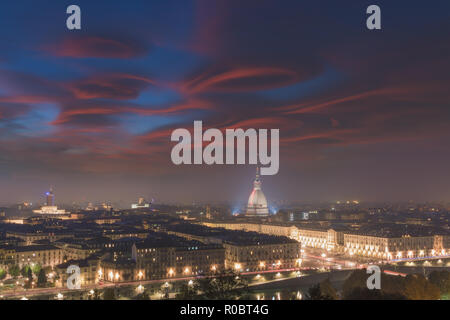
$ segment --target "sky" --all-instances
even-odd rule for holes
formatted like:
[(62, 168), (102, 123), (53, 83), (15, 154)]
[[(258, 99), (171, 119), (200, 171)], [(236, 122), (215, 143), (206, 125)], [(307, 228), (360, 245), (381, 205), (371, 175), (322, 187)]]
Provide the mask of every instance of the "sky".
[[(361, 201), (426, 200), (450, 200), (450, 124), (450, 2), (437, 0), (430, 3), (409, 0), (385, 1), (234, 1), (180, 1), (70, 1), (18, 0), (0, 4), (0, 204), (21, 201), (43, 201), (43, 195), (50, 185), (54, 187), (57, 202), (86, 201), (132, 201), (141, 196), (160, 202), (222, 201), (233, 202), (245, 201), (250, 193), (255, 172), (254, 165), (173, 165), (169, 154), (175, 143), (170, 141), (171, 132), (177, 128), (193, 129), (193, 120), (202, 120), (205, 128), (280, 128), (280, 169), (277, 175), (262, 177), (263, 189), (269, 201), (333, 201), (341, 199), (357, 199)], [(366, 7), (376, 3), (381, 9), (382, 30), (366, 29)], [(81, 7), (81, 30), (68, 30), (66, 9), (71, 3)]]

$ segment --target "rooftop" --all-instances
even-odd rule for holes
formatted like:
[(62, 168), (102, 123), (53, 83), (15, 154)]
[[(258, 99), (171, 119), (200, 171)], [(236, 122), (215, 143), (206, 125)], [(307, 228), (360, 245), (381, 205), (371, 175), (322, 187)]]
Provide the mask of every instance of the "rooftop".
[(417, 237), (422, 237), (438, 235), (450, 235), (449, 231), (442, 229), (428, 226), (407, 224), (382, 223), (380, 224), (375, 224), (367, 225), (362, 227), (356, 231), (349, 232), (347, 233), (355, 234), (371, 236), (379, 237), (394, 238), (398, 238), (406, 236)]
[(234, 230), (229, 230), (222, 228), (212, 228), (196, 224), (182, 223), (165, 226), (167, 230), (193, 235), (193, 236), (208, 237), (219, 239), (226, 243), (241, 245), (263, 245), (274, 244), (295, 243), (296, 241), (287, 237), (270, 235), (254, 232), (250, 232)]

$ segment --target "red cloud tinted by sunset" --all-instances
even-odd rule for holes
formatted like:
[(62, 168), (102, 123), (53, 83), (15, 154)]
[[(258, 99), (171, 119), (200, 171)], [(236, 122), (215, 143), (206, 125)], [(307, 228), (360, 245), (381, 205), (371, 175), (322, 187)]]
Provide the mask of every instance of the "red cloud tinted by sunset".
[(143, 55), (148, 51), (145, 47), (128, 40), (127, 41), (115, 39), (96, 36), (86, 36), (82, 37), (67, 37), (57, 44), (45, 47), (44, 49), (53, 55), (61, 57), (86, 58), (130, 58)]

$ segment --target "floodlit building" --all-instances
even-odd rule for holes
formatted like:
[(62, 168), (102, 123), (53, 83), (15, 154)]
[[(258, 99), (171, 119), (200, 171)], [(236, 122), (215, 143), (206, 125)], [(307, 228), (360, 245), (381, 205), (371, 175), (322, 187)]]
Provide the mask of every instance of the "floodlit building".
[(269, 212), (266, 198), (261, 188), (261, 184), (259, 172), (259, 166), (257, 169), (256, 176), (253, 189), (249, 197), (246, 212), (246, 216), (260, 216), (264, 217), (269, 215)]
[(150, 208), (150, 203), (149, 203), (142, 197), (140, 197), (137, 204), (132, 204), (131, 207), (133, 209), (137, 209)]
[(12, 262), (20, 267), (27, 265), (31, 265), (38, 264), (44, 267), (50, 266), (52, 267), (62, 263), (63, 261), (63, 253), (61, 249), (51, 245), (33, 245), (27, 246), (15, 247), (9, 254), (12, 258)]
[(201, 242), (187, 239), (173, 235), (160, 232), (150, 232), (149, 237), (144, 240), (136, 238), (134, 243), (125, 248), (113, 248), (106, 257), (101, 259), (100, 266), (98, 271), (104, 281), (117, 282), (136, 280), (144, 280), (186, 277), (194, 276), (213, 273), (224, 269), (225, 254), (225, 250), (223, 246), (216, 244), (205, 244)]
[(52, 187), (45, 195), (46, 195), (46, 205), (41, 207), (39, 210), (33, 210), (34, 213), (46, 215), (60, 215), (69, 214), (63, 209), (58, 209), (58, 208), (55, 204), (55, 198)]
[(277, 241), (273, 238), (261, 240), (257, 239), (249, 239), (240, 242), (238, 238), (236, 241), (227, 241), (223, 243), (225, 250), (225, 268), (237, 271), (257, 271), (289, 269), (300, 267), (300, 256), (301, 244), (283, 237)]
[(80, 271), (80, 284), (82, 288), (86, 286), (97, 284), (100, 280), (100, 276), (98, 272), (99, 268), (99, 262), (98, 258), (91, 258), (93, 259), (71, 260), (63, 263), (56, 266), (55, 269), (60, 278), (57, 282), (57, 286), (62, 287), (67, 287), (67, 281), (71, 274), (67, 273), (68, 267), (73, 265), (79, 267)]
[(356, 233), (348, 233), (344, 234), (344, 250), (349, 256), (354, 255), (366, 257), (381, 258), (385, 260), (394, 260), (398, 259), (450, 256), (450, 249), (445, 243), (450, 236), (446, 235), (407, 234), (400, 232), (390, 232), (386, 230), (377, 230), (376, 232)]
[(247, 232), (235, 230), (228, 230), (220, 228), (211, 228), (199, 225), (187, 224), (175, 224), (166, 227), (166, 231), (188, 239), (194, 239), (203, 243), (210, 243), (221, 244), (225, 249), (225, 268), (240, 271), (247, 271), (270, 270), (295, 268), (299, 263), (301, 244), (297, 241), (293, 240), (281, 235), (271, 235), (254, 232)]
[(445, 232), (422, 226), (394, 225), (371, 225), (356, 231), (341, 230), (334, 228), (317, 228), (269, 224), (245, 223), (234, 223), (226, 222), (220, 223), (205, 222), (204, 225), (211, 227), (219, 227), (231, 230), (253, 231), (273, 235), (284, 235), (301, 243), (302, 247), (322, 249), (345, 254), (349, 256), (357, 256), (390, 260), (409, 258), (432, 257), (445, 257), (450, 256), (450, 235)]

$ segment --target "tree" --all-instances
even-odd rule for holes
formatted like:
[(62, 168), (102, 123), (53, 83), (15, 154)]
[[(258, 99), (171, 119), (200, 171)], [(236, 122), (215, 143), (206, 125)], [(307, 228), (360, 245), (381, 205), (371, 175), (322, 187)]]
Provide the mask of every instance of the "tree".
[(145, 291), (139, 294), (134, 297), (135, 300), (151, 300), (150, 295), (148, 291), (149, 290), (145, 290)]
[(439, 288), (441, 295), (446, 295), (444, 296), (450, 295), (450, 272), (445, 270), (441, 270), (443, 271), (435, 271), (431, 272), (428, 278), (429, 282), (435, 285)]
[(6, 270), (2, 269), (0, 269), (0, 280), (2, 280), (6, 277), (7, 273)]
[(36, 264), (31, 268), (34, 275), (38, 276), (42, 268), (40, 264)]
[(115, 292), (114, 288), (108, 288), (106, 289), (105, 290), (103, 296), (103, 300), (116, 300)]
[(180, 292), (176, 295), (176, 299), (183, 300), (194, 300), (198, 295), (199, 285), (196, 281), (191, 283), (183, 283), (180, 289)]
[(30, 266), (28, 265), (24, 265), (26, 266), (23, 266), (20, 272), (22, 276), (23, 277), (27, 277), (28, 275), (28, 271), (30, 268)]
[(366, 269), (359, 269), (361, 270), (357, 270), (353, 271), (343, 284), (343, 296), (345, 297), (351, 294), (355, 289), (359, 288), (364, 289), (362, 288), (367, 288), (367, 284), (366, 284), (368, 276)]
[(389, 293), (385, 292), (382, 290), (375, 290), (377, 289), (370, 290), (367, 288), (361, 288), (357, 287), (359, 288), (355, 288), (348, 294), (345, 297), (346, 300), (404, 300), (407, 298), (406, 297), (400, 294), (396, 293)]
[(13, 265), (8, 268), (8, 271), (11, 277), (16, 278), (20, 275), (20, 269), (18, 265)]
[(248, 292), (248, 282), (232, 270), (224, 270), (213, 278), (208, 277), (202, 278), (198, 280), (198, 289), (201, 293), (201, 297), (210, 300), (233, 300), (240, 297), (245, 293)]
[(332, 285), (329, 279), (327, 279), (323, 281), (312, 287), (308, 290), (308, 293), (309, 299), (314, 300), (336, 300), (338, 299), (338, 295), (335, 289)]
[(28, 278), (25, 286), (26, 288), (30, 288), (32, 287), (33, 277), (31, 268), (28, 267), (27, 272), (27, 278)]
[(386, 294), (401, 296), (405, 297), (405, 277), (400, 276), (388, 275), (384, 273), (381, 276), (381, 289), (385, 295)]
[(414, 274), (406, 276), (405, 281), (405, 286), (404, 293), (407, 299), (412, 300), (436, 300), (440, 298), (440, 291), (438, 287), (432, 283), (427, 280), (423, 275), (419, 274)]
[[(429, 282), (422, 274), (412, 274), (405, 277), (382, 274), (381, 277), (381, 290), (368, 290), (366, 283), (368, 277), (365, 270), (355, 270), (345, 282), (343, 286), (343, 295), (344, 299), (358, 299), (358, 295), (362, 299), (397, 299), (420, 300), (434, 300), (440, 298), (440, 287), (435, 283), (441, 283), (441, 279), (439, 275), (436, 274), (431, 277)], [(443, 280), (441, 284), (445, 283)]]
[(92, 295), (89, 296), (89, 300), (101, 300), (100, 295), (100, 293), (98, 289), (94, 289)]
[(44, 269), (40, 269), (38, 276), (38, 278), (37, 283), (38, 287), (45, 287), (47, 283), (47, 277)]

